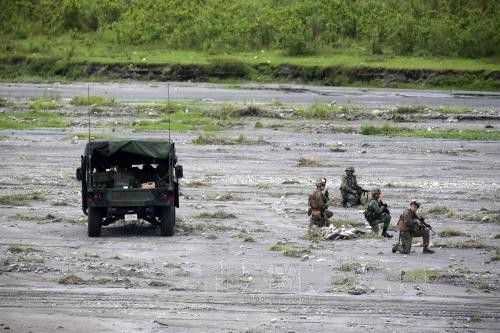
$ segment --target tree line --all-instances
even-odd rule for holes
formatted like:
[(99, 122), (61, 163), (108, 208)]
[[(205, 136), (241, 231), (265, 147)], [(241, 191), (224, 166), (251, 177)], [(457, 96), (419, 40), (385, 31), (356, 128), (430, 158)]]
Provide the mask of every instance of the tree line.
[(398, 55), (486, 57), (500, 54), (500, 1), (484, 0), (231, 0), (44, 0), (0, 0), (0, 31), (3, 38), (24, 39), (39, 35), (56, 36), (67, 34), (95, 35), (99, 39), (122, 45), (136, 45), (151, 44), (174, 49), (192, 49), (212, 52), (229, 51), (250, 51), (264, 49), (280, 49), (291, 55), (315, 54), (356, 45), (373, 54), (393, 53)]

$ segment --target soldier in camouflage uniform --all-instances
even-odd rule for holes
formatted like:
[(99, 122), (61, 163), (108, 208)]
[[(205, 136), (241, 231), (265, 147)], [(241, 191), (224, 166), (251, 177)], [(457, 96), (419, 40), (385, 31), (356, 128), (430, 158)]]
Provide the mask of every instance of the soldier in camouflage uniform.
[(342, 199), (342, 204), (344, 207), (348, 207), (357, 205), (361, 204), (361, 196), (363, 192), (369, 192), (357, 184), (357, 180), (354, 174), (355, 171), (353, 167), (349, 167), (345, 169), (346, 175), (343, 174), (340, 188)]
[(378, 188), (373, 188), (371, 192), (372, 193), (372, 197), (366, 210), (364, 214), (366, 219), (369, 223), (374, 233), (378, 234), (379, 228), (379, 224), (383, 224), (381, 236), (388, 238), (392, 238), (393, 236), (387, 233), (391, 218), (391, 216), (386, 203), (383, 203), (381, 199), (381, 190)]
[(310, 217), (310, 226), (315, 225), (319, 227), (327, 226), (330, 224), (328, 220), (333, 214), (332, 212), (328, 210), (328, 199), (323, 192), (325, 191), (326, 179), (322, 178), (324, 179), (319, 179), (316, 183), (316, 189), (309, 197), (309, 207), (308, 214)]
[(401, 244), (397, 243), (392, 248), (393, 253), (399, 252), (405, 254), (409, 254), (411, 249), (413, 237), (423, 237), (423, 253), (434, 253), (434, 251), (429, 248), (430, 236), (429, 229), (422, 224), (419, 217), (416, 213), (420, 206), (421, 205), (415, 200), (410, 203), (410, 207), (405, 210), (400, 217), (398, 224), (400, 231), (400, 240)]

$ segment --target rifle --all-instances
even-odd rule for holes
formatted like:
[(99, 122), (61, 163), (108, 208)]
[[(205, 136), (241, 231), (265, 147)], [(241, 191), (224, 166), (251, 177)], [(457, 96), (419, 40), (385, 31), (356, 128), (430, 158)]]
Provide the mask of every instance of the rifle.
[(380, 205), (384, 207), (383, 212), (384, 212), (390, 215), (390, 211), (389, 211), (387, 203), (385, 203), (381, 201), (380, 200)]
[(437, 234), (434, 230), (431, 225), (425, 222), (425, 218), (423, 217), (419, 217), (418, 219), (424, 227), (425, 227), (432, 231), (433, 235), (437, 236)]
[(358, 197), (361, 197), (363, 193), (367, 193), (371, 191), (364, 189), (361, 187), (357, 187), (355, 191)]

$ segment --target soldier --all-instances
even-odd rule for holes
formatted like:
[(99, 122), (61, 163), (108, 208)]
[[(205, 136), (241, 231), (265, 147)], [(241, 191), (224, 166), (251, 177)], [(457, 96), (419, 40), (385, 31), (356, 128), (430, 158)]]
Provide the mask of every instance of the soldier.
[(324, 193), (326, 184), (326, 179), (322, 178), (316, 182), (316, 189), (309, 197), (309, 207), (308, 214), (310, 217), (310, 226), (315, 225), (319, 227), (328, 226), (329, 224), (328, 218), (334, 214), (326, 208), (328, 208), (328, 200)]
[(348, 167), (345, 169), (346, 175), (342, 175), (342, 180), (340, 188), (342, 199), (342, 203), (343, 207), (349, 207), (361, 204), (361, 194), (369, 191), (364, 189), (357, 184), (356, 176), (354, 174), (354, 167)]
[(401, 244), (399, 242), (392, 247), (392, 252), (394, 253), (398, 252), (405, 254), (409, 254), (411, 249), (412, 241), (412, 237), (423, 237), (423, 253), (426, 254), (434, 253), (434, 251), (429, 248), (430, 236), (429, 229), (422, 224), (421, 219), (416, 213), (421, 204), (414, 200), (410, 202), (410, 207), (405, 210), (400, 217), (398, 222), (398, 226), (400, 230), (400, 234), (399, 236)]
[(369, 223), (374, 233), (378, 234), (379, 228), (379, 224), (383, 224), (383, 227), (381, 235), (386, 238), (392, 238), (393, 236), (387, 233), (391, 218), (390, 212), (389, 212), (387, 204), (382, 202), (381, 196), (381, 192), (380, 188), (376, 187), (371, 190), (372, 197), (367, 208), (364, 213), (366, 219)]

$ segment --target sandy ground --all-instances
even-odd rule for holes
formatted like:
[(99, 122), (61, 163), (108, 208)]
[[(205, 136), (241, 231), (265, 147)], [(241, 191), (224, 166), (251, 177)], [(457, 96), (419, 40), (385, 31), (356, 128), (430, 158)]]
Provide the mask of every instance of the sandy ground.
[[(499, 247), (500, 224), (473, 221), (499, 212), (500, 192), (500, 144), (494, 142), (393, 138), (329, 133), (325, 124), (309, 122), (300, 133), (293, 128), (257, 129), (249, 126), (219, 134), (265, 140), (271, 144), (224, 146), (191, 144), (199, 133), (173, 133), (180, 164), (184, 166), (178, 224), (174, 237), (160, 237), (159, 230), (145, 222), (122, 222), (103, 228), (102, 237), (90, 239), (86, 234), (86, 219), (80, 207), (80, 185), (74, 178), (86, 140), (70, 140), (73, 132), (84, 132), (81, 127), (67, 130), (2, 131), (7, 137), (0, 140), (0, 195), (37, 192), (40, 197), (22, 204), (2, 204), (0, 211), (0, 330), (11, 332), (360, 332), (497, 332), (500, 323), (499, 266), (493, 247)], [(363, 221), (362, 207), (346, 209), (338, 205), (338, 189), (345, 166), (355, 166), (359, 181), (364, 187), (380, 186), (393, 215), (393, 225), (411, 198), (421, 200), (423, 212), (442, 205), (454, 214), (428, 214), (428, 221), (437, 231), (452, 229), (463, 232), (464, 236), (432, 239), (436, 254), (424, 255), (417, 243), (410, 255), (391, 254), (392, 240), (376, 238), (335, 241), (312, 241), (308, 239), (307, 199), (316, 178), (326, 176), (330, 193), (335, 197), (331, 205), (335, 220)], [(434, 270), (436, 278), (405, 281), (402, 276), (420, 269)], [(269, 248), (276, 243), (304, 250), (299, 257), (290, 257)], [(119, 131), (114, 135), (136, 138), (152, 137), (169, 138), (166, 132), (142, 133)], [(298, 167), (299, 157), (315, 158), (322, 165), (313, 167)], [(231, 214), (228, 218), (204, 218), (199, 215), (216, 212)], [(484, 127), (484, 123), (460, 123), (453, 126)], [(476, 244), (471, 248), (458, 248), (458, 244)], [(342, 265), (357, 267), (351, 271), (341, 270)]]

